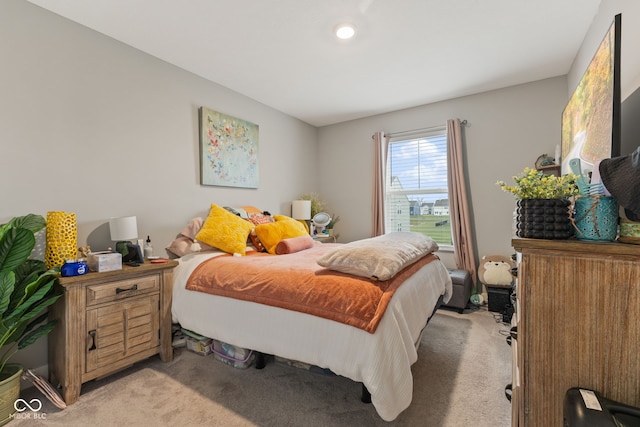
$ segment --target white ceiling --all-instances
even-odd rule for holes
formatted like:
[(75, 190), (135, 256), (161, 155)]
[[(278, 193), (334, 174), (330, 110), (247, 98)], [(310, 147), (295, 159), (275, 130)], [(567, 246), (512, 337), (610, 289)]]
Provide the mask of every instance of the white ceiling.
[[(321, 126), (566, 74), (599, 7), (600, 0), (37, 0), (28, 0), (33, 3), (207, 79), (222, 85), (315, 126)], [(353, 22), (358, 30), (355, 38), (348, 42), (340, 41), (331, 34), (334, 26), (343, 21)]]

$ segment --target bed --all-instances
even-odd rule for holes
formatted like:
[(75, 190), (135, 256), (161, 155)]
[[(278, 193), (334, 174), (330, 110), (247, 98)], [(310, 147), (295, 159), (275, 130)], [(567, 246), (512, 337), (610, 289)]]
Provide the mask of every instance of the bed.
[[(370, 395), (371, 402), (382, 419), (392, 421), (411, 404), (414, 384), (410, 366), (417, 361), (417, 347), (426, 324), (440, 302), (445, 302), (451, 297), (451, 280), (447, 268), (433, 253), (438, 248), (434, 241), (416, 233), (392, 233), (383, 237), (342, 244), (311, 243), (289, 246), (282, 256), (277, 254), (283, 243), (313, 240), (303, 230), (290, 231), (300, 224), (291, 218), (275, 215), (275, 223), (251, 225), (251, 236), (256, 229), (263, 242), (246, 238), (246, 225), (227, 215), (227, 211), (211, 204), (210, 216), (205, 220), (194, 218), (168, 250), (179, 255), (179, 264), (174, 271), (172, 311), (173, 322), (190, 331), (236, 346), (320, 367), (360, 383)], [(293, 297), (294, 305), (281, 305), (273, 293), (257, 299), (224, 292), (215, 294), (203, 288), (202, 281), (209, 281), (208, 276), (220, 276), (218, 286), (224, 288), (227, 281), (236, 283), (242, 277), (249, 277), (247, 288), (253, 288), (256, 275), (269, 263), (285, 271), (311, 269), (316, 277), (336, 281), (344, 290), (354, 286), (380, 287), (387, 290), (378, 294), (383, 307), (367, 313), (369, 324), (358, 323), (363, 316), (327, 316), (322, 310), (299, 308), (294, 302), (321, 291), (322, 285)], [(215, 240), (230, 229), (229, 221), (241, 228), (232, 245)], [(370, 251), (375, 249), (374, 241), (384, 252), (397, 245), (399, 256), (372, 256)], [(284, 275), (277, 274), (270, 281), (271, 291), (285, 288)], [(198, 252), (186, 250), (193, 241), (206, 242)], [(341, 301), (356, 301), (360, 296), (341, 296)], [(214, 237), (208, 240), (205, 229)], [(355, 254), (361, 257), (353, 264)], [(307, 280), (294, 279), (296, 284)]]
[[(250, 263), (257, 258), (252, 253), (255, 249), (248, 245), (244, 257), (236, 257), (216, 249), (186, 254), (178, 259), (179, 264), (174, 271), (172, 311), (173, 321), (198, 334), (237, 346), (272, 355), (317, 366), (362, 384), (371, 395), (371, 402), (382, 419), (392, 421), (411, 404), (413, 389), (411, 366), (417, 359), (417, 350), (423, 330), (439, 301), (447, 301), (451, 295), (451, 280), (447, 269), (438, 258), (418, 266), (417, 262), (411, 262), (414, 271), (392, 294), (382, 316), (378, 319), (373, 332), (328, 318), (274, 305), (187, 289), (190, 277), (205, 264), (227, 260)], [(305, 250), (306, 255), (321, 258), (351, 245), (315, 243)], [(280, 255), (262, 254), (265, 259), (278, 260), (279, 264), (291, 259), (292, 266), (299, 264), (294, 254)], [(346, 274), (319, 266), (322, 275)], [(237, 275), (242, 277), (244, 269), (236, 266)]]

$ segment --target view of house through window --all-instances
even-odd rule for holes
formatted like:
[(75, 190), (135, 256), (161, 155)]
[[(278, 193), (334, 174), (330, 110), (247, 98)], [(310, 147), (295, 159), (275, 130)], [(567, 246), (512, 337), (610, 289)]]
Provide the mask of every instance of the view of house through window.
[(451, 231), (448, 192), (446, 130), (444, 126), (429, 132), (418, 133), (390, 138), (387, 167), (387, 178), (385, 208), (386, 231), (411, 231), (423, 233), (431, 237), (443, 248), (453, 244)]

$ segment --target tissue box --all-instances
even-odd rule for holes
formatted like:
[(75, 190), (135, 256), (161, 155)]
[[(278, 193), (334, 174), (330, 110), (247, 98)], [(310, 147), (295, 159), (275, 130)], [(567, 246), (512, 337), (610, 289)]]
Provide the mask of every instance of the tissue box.
[(98, 272), (103, 272), (117, 270), (122, 270), (122, 255), (117, 252), (96, 252), (89, 254), (87, 261), (90, 270)]

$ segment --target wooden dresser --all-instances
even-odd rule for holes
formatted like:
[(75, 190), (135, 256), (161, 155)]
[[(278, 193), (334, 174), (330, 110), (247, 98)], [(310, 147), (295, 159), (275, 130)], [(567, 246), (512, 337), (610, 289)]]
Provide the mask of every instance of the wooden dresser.
[(144, 263), (137, 267), (123, 266), (122, 270), (97, 273), (91, 272), (85, 275), (60, 278), (59, 285), (64, 294), (50, 309), (49, 317), (59, 321), (48, 338), (50, 380), (54, 386), (61, 386), (63, 398), (68, 405), (78, 400), (83, 383), (114, 372), (159, 352), (162, 361), (169, 361), (173, 358), (171, 332), (172, 269), (178, 264), (175, 260), (162, 264)]
[(512, 239), (512, 247), (522, 255), (518, 273), (515, 323), (517, 327), (517, 344), (512, 346), (514, 354), (513, 405), (512, 426), (550, 427), (563, 425), (563, 401), (566, 391), (573, 386), (596, 390), (606, 397), (629, 405), (640, 406), (640, 246), (615, 243), (595, 243), (573, 240), (562, 240)]

